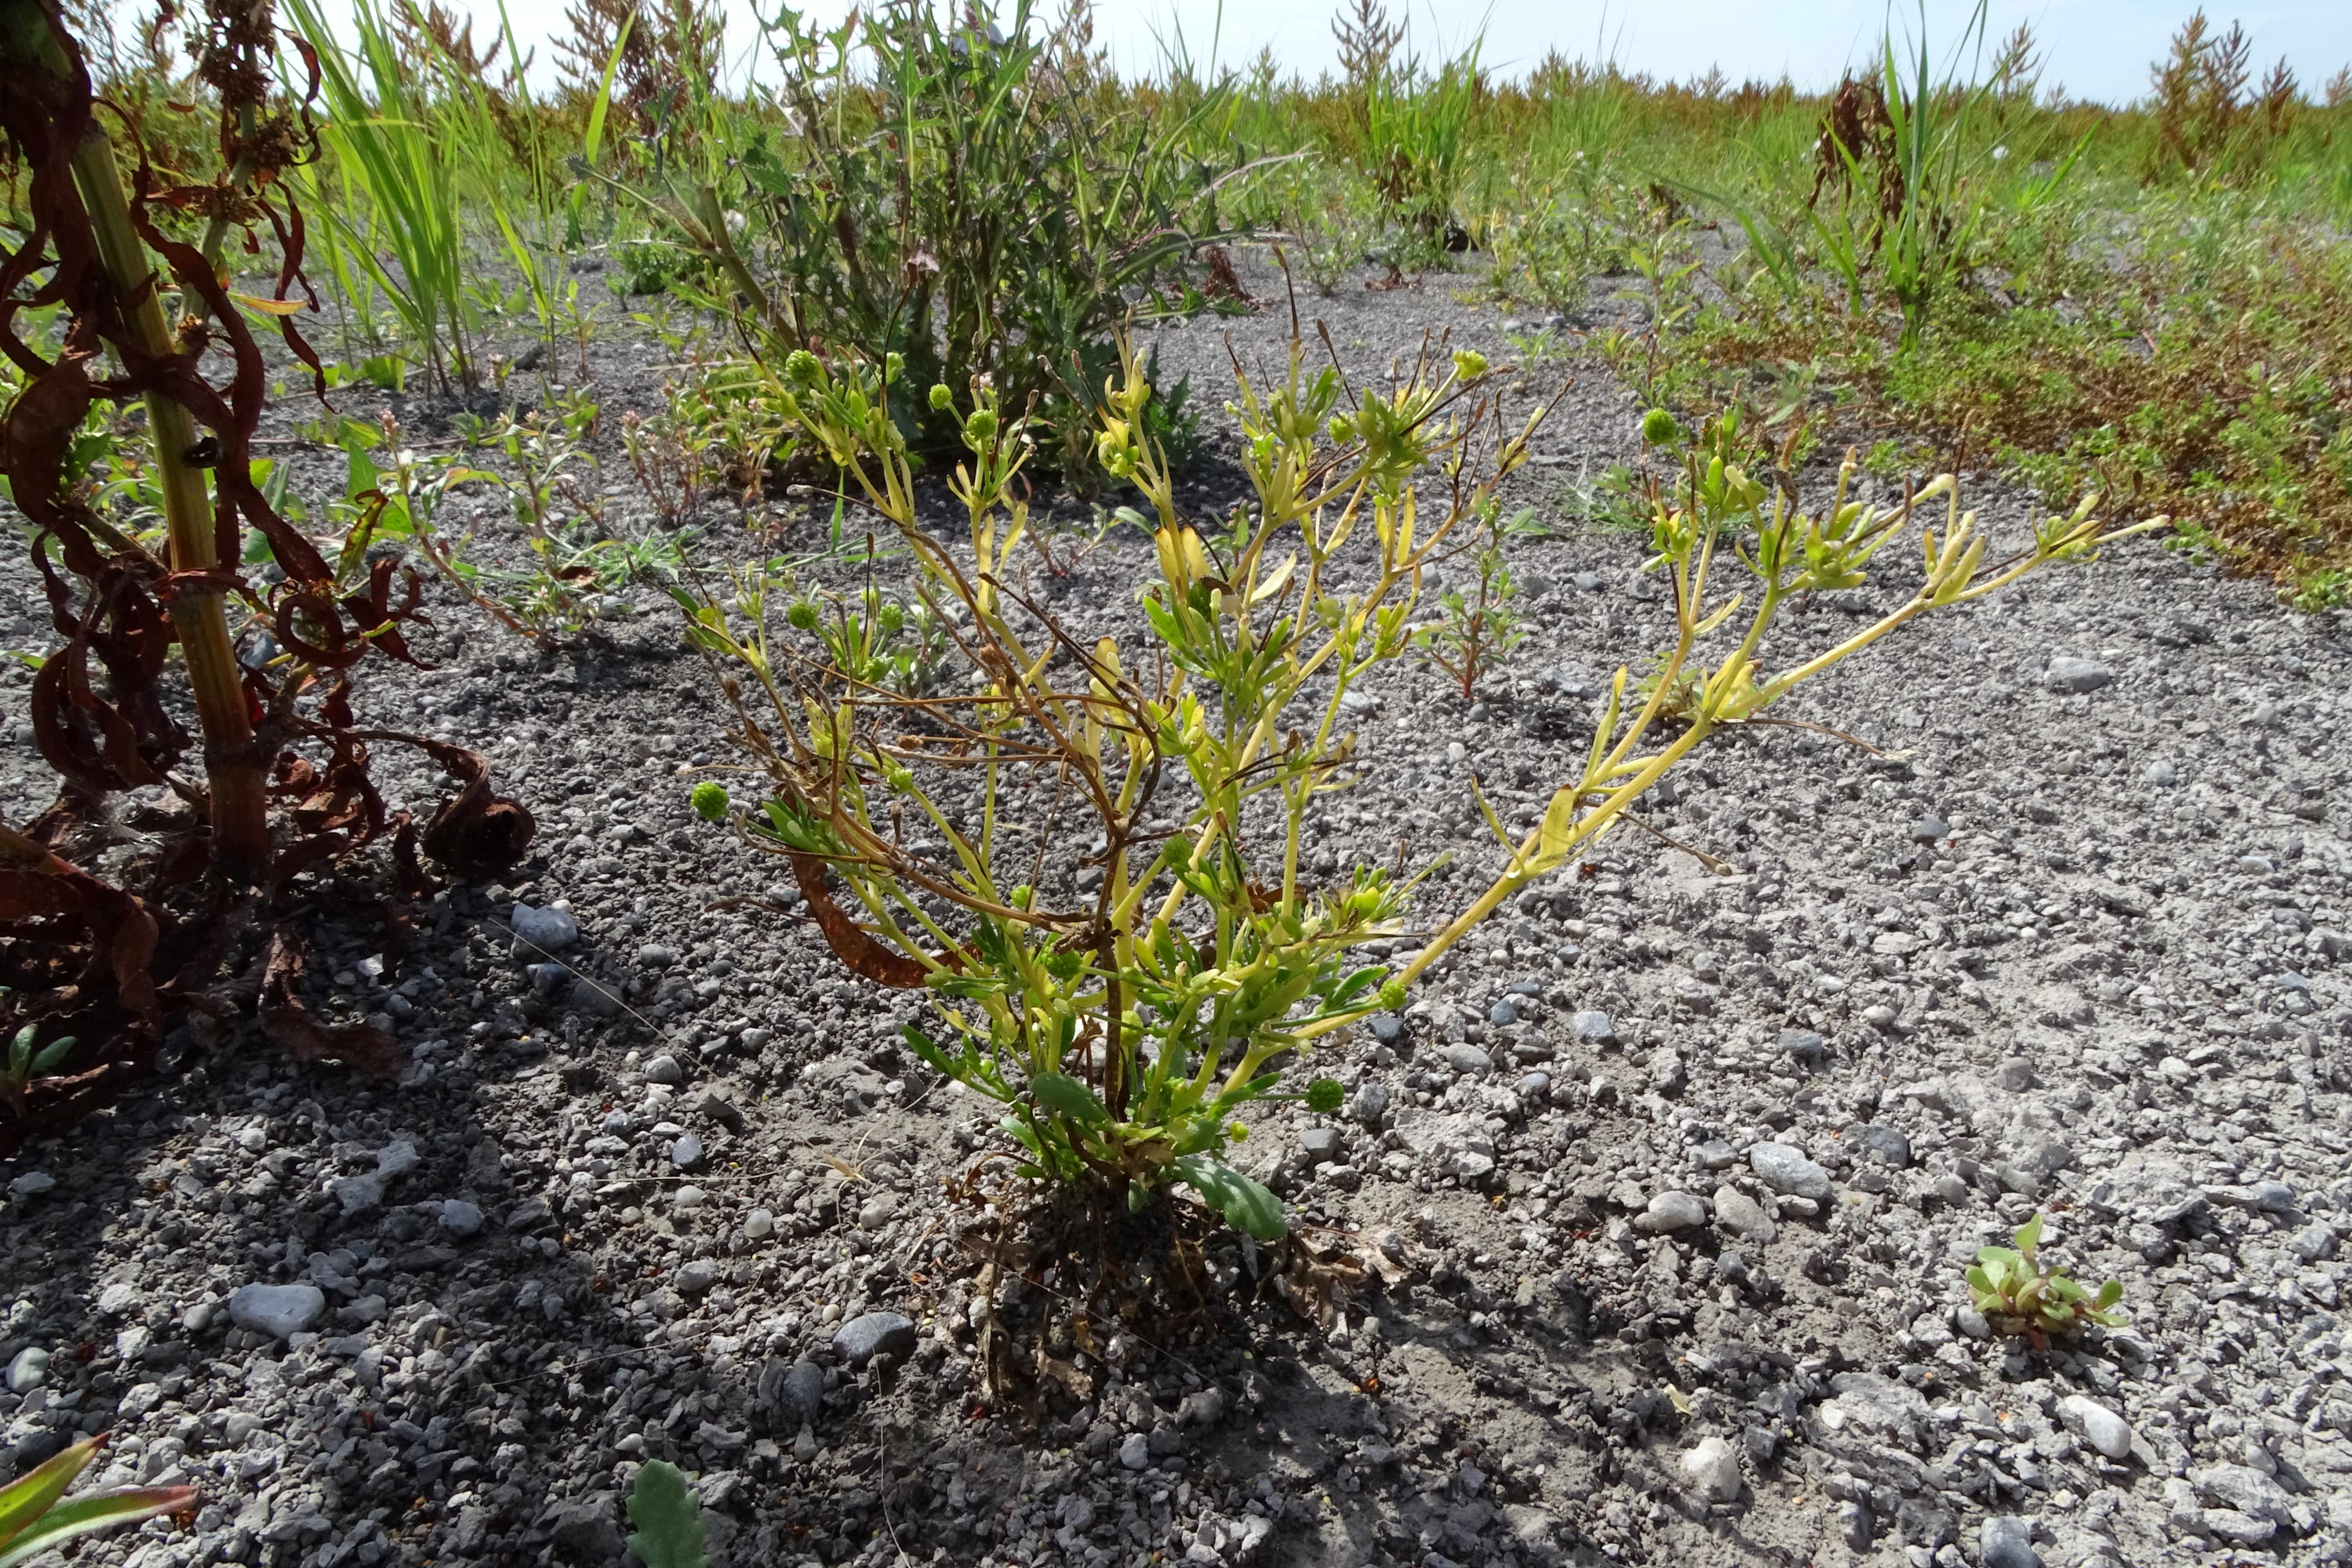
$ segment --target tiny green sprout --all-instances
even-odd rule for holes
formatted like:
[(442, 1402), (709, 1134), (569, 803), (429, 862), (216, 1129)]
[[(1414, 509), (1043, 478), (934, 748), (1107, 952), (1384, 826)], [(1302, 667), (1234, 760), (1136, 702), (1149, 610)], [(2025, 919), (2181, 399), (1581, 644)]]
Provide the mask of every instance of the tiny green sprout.
[(884, 775), (885, 784), (895, 795), (908, 795), (913, 791), (915, 784), (914, 776), (910, 769), (901, 763), (894, 763), (887, 768)]
[(815, 605), (808, 601), (803, 600), (795, 602), (788, 607), (785, 617), (788, 624), (797, 629), (803, 631), (814, 631), (819, 624), (819, 614)]
[(929, 406), (936, 412), (950, 412), (953, 405), (953, 394), (945, 384), (934, 384), (928, 392)]
[(697, 815), (706, 821), (715, 823), (724, 819), (730, 805), (730, 795), (724, 784), (707, 780), (696, 784), (690, 793), (690, 803)]
[(1682, 438), (1683, 431), (1673, 415), (1664, 407), (1652, 407), (1643, 416), (1642, 423), (1642, 437), (1647, 445), (1661, 447), (1671, 444)]
[(707, 1527), (698, 1500), (679, 1469), (665, 1461), (653, 1460), (640, 1468), (628, 1500), (628, 1517), (635, 1529), (625, 1542), (628, 1553), (646, 1568), (707, 1568)]
[(1401, 1011), (1407, 1002), (1408, 988), (1403, 979), (1392, 977), (1382, 984), (1378, 994), (1380, 1003), (1383, 1010), (1392, 1013)]
[(2034, 1335), (2077, 1331), (2085, 1322), (2118, 1327), (2128, 1320), (2112, 1310), (2123, 1296), (2122, 1283), (2110, 1279), (2094, 1295), (2059, 1266), (2044, 1263), (2036, 1253), (2044, 1220), (2039, 1212), (2014, 1234), (2015, 1248), (1987, 1247), (1979, 1250), (1979, 1262), (1965, 1274), (1976, 1310), (2002, 1328)]
[(1031, 907), (1034, 896), (1034, 889), (1029, 884), (1022, 884), (1014, 887), (1011, 891), (1008, 901), (1012, 908), (1025, 910)]
[(1304, 1097), (1307, 1109), (1318, 1114), (1331, 1114), (1339, 1110), (1343, 1100), (1344, 1089), (1336, 1079), (1319, 1079), (1310, 1083)]

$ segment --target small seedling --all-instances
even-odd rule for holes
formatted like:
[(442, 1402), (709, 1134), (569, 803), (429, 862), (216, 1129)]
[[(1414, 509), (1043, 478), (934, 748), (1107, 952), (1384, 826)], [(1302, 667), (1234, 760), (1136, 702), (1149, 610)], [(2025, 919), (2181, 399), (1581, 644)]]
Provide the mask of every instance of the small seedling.
[(61, 1067), (77, 1041), (74, 1036), (62, 1037), (38, 1047), (34, 1044), (37, 1026), (29, 1022), (17, 1030), (4, 1063), (0, 1063), (0, 1097), (5, 1097), (23, 1115), (26, 1090), (33, 1079), (51, 1076)]
[(635, 1476), (627, 1507), (634, 1531), (626, 1538), (626, 1550), (646, 1568), (707, 1568), (705, 1525), (701, 1508), (677, 1467), (656, 1459), (644, 1464)]
[(2058, 1266), (2043, 1262), (2037, 1250), (2044, 1218), (2038, 1213), (2014, 1234), (2015, 1248), (1984, 1247), (1966, 1276), (1976, 1310), (1999, 1327), (2032, 1335), (2077, 1331), (2084, 1322), (2118, 1327), (2128, 1320), (2112, 1310), (2124, 1294), (2121, 1283), (2110, 1279), (2095, 1296)]

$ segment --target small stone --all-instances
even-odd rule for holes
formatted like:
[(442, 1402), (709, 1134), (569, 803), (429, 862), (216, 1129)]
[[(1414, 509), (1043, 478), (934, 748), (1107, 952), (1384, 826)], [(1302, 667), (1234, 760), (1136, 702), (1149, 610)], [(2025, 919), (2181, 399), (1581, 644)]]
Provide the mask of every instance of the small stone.
[(770, 1364), (781, 1368), (770, 1388), (768, 1377), (762, 1376), (762, 1390), (785, 1419), (782, 1424), (789, 1427), (814, 1426), (823, 1411), (824, 1369), (804, 1358), (787, 1366), (776, 1362)]
[(1742, 1477), (1736, 1451), (1721, 1437), (1711, 1436), (1704, 1439), (1681, 1458), (1680, 1468), (1692, 1491), (1711, 1503), (1729, 1503), (1737, 1500), (1742, 1488)]
[(893, 1194), (885, 1193), (877, 1194), (859, 1208), (858, 1222), (861, 1228), (870, 1232), (883, 1228), (898, 1212), (898, 1199)]
[(1570, 1020), (1570, 1034), (1578, 1040), (1585, 1044), (1597, 1047), (1613, 1045), (1618, 1041), (1611, 1016), (1603, 1010), (1585, 1010), (1575, 1013)]
[(1695, 1146), (1691, 1153), (1701, 1167), (1711, 1172), (1719, 1172), (1729, 1168), (1738, 1163), (1738, 1152), (1727, 1142), (1720, 1139), (1709, 1139)]
[(2334, 1250), (2336, 1239), (2333, 1228), (2325, 1222), (2315, 1221), (2297, 1230), (2288, 1242), (2290, 1249), (2305, 1262), (2317, 1262), (2328, 1257)]
[(1465, 1042), (1447, 1046), (1444, 1054), (1448, 1066), (1454, 1072), (1463, 1075), (1482, 1075), (1493, 1071), (1493, 1058), (1485, 1051)]
[(1369, 1021), (1370, 1029), (1377, 1044), (1394, 1046), (1404, 1035), (1404, 1021), (1393, 1013), (1375, 1014)]
[(1759, 1205), (1735, 1187), (1727, 1184), (1717, 1188), (1712, 1199), (1717, 1228), (1760, 1245), (1769, 1243), (1778, 1233), (1775, 1224)]
[(624, 1003), (618, 994), (597, 982), (583, 977), (574, 982), (569, 995), (569, 1005), (573, 1011), (607, 1018), (617, 1017), (624, 1009)]
[(1933, 845), (1949, 837), (1950, 829), (1945, 822), (1932, 814), (1924, 814), (1913, 821), (1910, 830), (1910, 837), (1913, 842), (1923, 845)]
[(41, 1386), (47, 1380), (47, 1374), (51, 1357), (47, 1350), (37, 1347), (26, 1347), (19, 1352), (9, 1363), (6, 1374), (6, 1387), (10, 1393), (21, 1394)]
[(1130, 1471), (1141, 1471), (1149, 1467), (1150, 1460), (1150, 1442), (1147, 1434), (1130, 1433), (1121, 1443), (1118, 1452), (1120, 1464)]
[(774, 1216), (772, 1211), (763, 1207), (753, 1209), (745, 1218), (743, 1227), (746, 1237), (752, 1240), (761, 1240), (772, 1236), (776, 1228)]
[(1777, 1193), (1818, 1201), (1827, 1199), (1831, 1190), (1830, 1173), (1791, 1145), (1767, 1142), (1755, 1144), (1748, 1151), (1750, 1167), (1756, 1175)]
[(466, 1200), (446, 1200), (440, 1206), (438, 1222), (442, 1228), (460, 1237), (470, 1237), (479, 1232), (484, 1226), (484, 1215), (478, 1205)]
[(542, 952), (561, 952), (578, 942), (580, 932), (576, 920), (569, 911), (552, 907), (539, 908), (518, 902), (511, 911), (510, 927), (517, 940)]
[(1705, 1225), (1707, 1217), (1706, 1205), (1693, 1194), (1669, 1190), (1659, 1193), (1650, 1198), (1643, 1213), (1633, 1221), (1635, 1229), (1645, 1234), (1668, 1234)]
[(2286, 1184), (2273, 1180), (2264, 1180), (2252, 1184), (2251, 1194), (2254, 1207), (2264, 1212), (2278, 1214), (2291, 1213), (2295, 1207), (2297, 1195), (2294, 1188)]
[(640, 945), (635, 959), (641, 966), (652, 968), (665, 968), (675, 963), (675, 953), (667, 947), (654, 943)]
[(674, 1287), (682, 1296), (694, 1297), (706, 1293), (715, 1286), (718, 1280), (718, 1265), (710, 1259), (693, 1259), (681, 1266), (674, 1275)]
[(55, 1177), (45, 1172), (35, 1171), (26, 1173), (15, 1178), (10, 1184), (11, 1194), (19, 1198), (28, 1199), (36, 1197), (53, 1190), (57, 1184)]
[(2036, 1076), (2032, 1061), (2021, 1057), (2011, 1057), (2000, 1062), (1995, 1071), (1995, 1081), (2001, 1089), (2011, 1091), (2022, 1091), (2034, 1088)]
[(880, 1310), (865, 1313), (844, 1323), (835, 1336), (834, 1349), (853, 1366), (863, 1366), (878, 1352), (902, 1357), (911, 1353), (917, 1343), (916, 1327), (910, 1320), (896, 1311)]
[(2050, 660), (2043, 679), (2051, 689), (2063, 693), (2079, 694), (2094, 691), (2111, 684), (2116, 678), (2114, 671), (2106, 666), (2095, 660), (2062, 656)]
[(1874, 1522), (1869, 1508), (1855, 1500), (1847, 1500), (1841, 1504), (1839, 1511), (1840, 1531), (1849, 1548), (1855, 1552), (1865, 1552), (1872, 1544), (1874, 1533)]
[(1856, 1148), (1893, 1169), (1906, 1169), (1912, 1163), (1913, 1154), (1907, 1138), (1894, 1128), (1866, 1123), (1847, 1130), (1846, 1136)]
[(2169, 758), (2158, 758), (2148, 764), (2142, 773), (2143, 780), (2156, 788), (2170, 788), (2177, 784), (2179, 774), (2175, 764)]
[(652, 1084), (676, 1086), (682, 1082), (683, 1071), (677, 1058), (668, 1053), (658, 1053), (646, 1062), (643, 1071), (646, 1081)]
[(2043, 1568), (2043, 1560), (2032, 1545), (2032, 1520), (2015, 1516), (1996, 1516), (1984, 1520), (1979, 1535), (1979, 1556), (1984, 1568)]
[(1385, 1085), (1368, 1081), (1358, 1089), (1353, 1102), (1355, 1120), (1367, 1128), (1377, 1131), (1381, 1127), (1391, 1104), (1391, 1092)]
[(1973, 1307), (1963, 1305), (1954, 1310), (1954, 1326), (1960, 1333), (1973, 1340), (1980, 1342), (1989, 1341), (1991, 1336), (1991, 1328), (1985, 1315)]
[(2189, 1478), (2200, 1497), (2209, 1506), (2231, 1510), (2252, 1518), (2269, 1521), (2275, 1526), (2293, 1522), (2293, 1499), (2275, 1480), (2249, 1466), (2221, 1465), (2193, 1472)]
[(680, 1170), (692, 1170), (701, 1163), (705, 1156), (705, 1149), (699, 1138), (690, 1132), (678, 1137), (672, 1144), (669, 1152), (673, 1165)]
[(2132, 1428), (2121, 1416), (2097, 1402), (2078, 1394), (2059, 1400), (2057, 1411), (2062, 1425), (2107, 1458), (2120, 1462), (2130, 1455), (2133, 1438)]
[(1780, 1037), (1780, 1047), (1785, 1055), (1809, 1068), (1819, 1068), (1828, 1056), (1828, 1044), (1821, 1034), (1810, 1030), (1790, 1029), (1782, 1031)]
[(282, 1340), (314, 1328), (325, 1312), (325, 1295), (317, 1286), (306, 1283), (274, 1285), (255, 1283), (243, 1286), (231, 1295), (228, 1309), (231, 1319), (239, 1328), (267, 1333)]
[(1223, 1419), (1226, 1409), (1226, 1398), (1222, 1389), (1212, 1385), (1185, 1395), (1178, 1405), (1177, 1420), (1180, 1426), (1213, 1426)]
[(603, 1564), (621, 1560), (626, 1548), (625, 1539), (614, 1517), (614, 1501), (612, 1493), (597, 1492), (582, 1499), (552, 1505), (541, 1520), (551, 1529), (553, 1548), (569, 1559), (585, 1564)]
[(674, 1213), (690, 1213), (702, 1207), (707, 1204), (709, 1195), (704, 1189), (691, 1184), (687, 1184), (677, 1188), (672, 1197), (672, 1208)]
[(1342, 1155), (1343, 1137), (1337, 1128), (1318, 1127), (1308, 1129), (1300, 1135), (1299, 1143), (1302, 1153), (1310, 1163), (1338, 1161)]
[(119, 1281), (109, 1285), (100, 1291), (96, 1305), (100, 1314), (110, 1317), (121, 1316), (138, 1303), (140, 1297), (138, 1289), (130, 1283)]

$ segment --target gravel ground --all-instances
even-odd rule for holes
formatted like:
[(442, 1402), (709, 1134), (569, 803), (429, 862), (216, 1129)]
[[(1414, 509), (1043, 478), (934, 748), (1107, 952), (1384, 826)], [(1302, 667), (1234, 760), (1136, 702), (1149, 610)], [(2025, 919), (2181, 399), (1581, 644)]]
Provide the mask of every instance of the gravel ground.
[[(502, 885), (452, 886), (398, 951), (369, 920), (363, 876), (307, 894), (315, 1006), (392, 1027), (415, 1057), (397, 1085), (280, 1060), (241, 1025), (174, 1037), (175, 1079), (0, 1168), (0, 1474), (110, 1429), (109, 1479), (197, 1484), (195, 1520), (94, 1542), (83, 1561), (152, 1567), (619, 1561), (622, 1497), (642, 1459), (677, 1461), (709, 1505), (716, 1563), (1489, 1564), (2116, 1564), (2352, 1562), (2352, 1368), (2338, 1325), (2352, 1184), (2347, 1170), (2352, 656), (2342, 618), (2306, 617), (2144, 540), (1984, 605), (1941, 616), (1808, 689), (1788, 715), (1841, 726), (1893, 756), (1790, 728), (1719, 742), (1644, 807), (1648, 821), (1728, 862), (1727, 873), (1632, 831), (1490, 922), (1412, 1000), (1314, 1062), (1350, 1089), (1341, 1116), (1273, 1115), (1245, 1148), (1312, 1236), (1377, 1254), (1383, 1283), (1319, 1324), (1292, 1310), (1257, 1248), (1213, 1238), (1213, 1328), (1069, 1323), (1066, 1271), (989, 1243), (998, 1221), (947, 1189), (991, 1146), (991, 1119), (899, 1049), (908, 1003), (855, 983), (802, 921), (712, 903), (770, 885), (773, 868), (687, 810), (687, 782), (721, 750), (719, 707), (658, 597), (551, 653), (529, 648), (436, 594), (432, 672), (373, 671), (361, 715), (482, 744), (542, 825), (534, 856)], [(1567, 482), (1633, 452), (1635, 409), (1601, 366), (1567, 360), (1576, 378), (1520, 490), (1563, 531), (1520, 552), (1533, 635), (1474, 706), (1423, 668), (1395, 668), (1358, 717), (1377, 784), (1332, 806), (1310, 843), (1310, 869), (1455, 848), (1463, 865), (1424, 895), (1441, 916), (1495, 863), (1463, 787), (1474, 771), (1507, 816), (1535, 810), (1585, 743), (1604, 676), (1661, 643), (1669, 617), (1634, 539), (1575, 527)], [(1966, 1305), (1964, 1265), (2037, 1209), (2082, 1278), (2121, 1279), (2131, 1326), (2041, 1350), (1994, 1336)], [(1436, 329), (1499, 351), (1501, 318), (1438, 277), (1418, 289), (1306, 300), (1360, 380)], [(1127, 633), (1147, 546), (1113, 539), (1046, 589), (1074, 626)], [(1289, 324), (1279, 309), (1154, 334), (1213, 406), (1228, 353), (1272, 363)], [(1903, 570), (1789, 618), (1773, 655), (1826, 647), (1909, 592)], [(1041, 1386), (1028, 1411), (992, 1401), (973, 1361), (983, 1293)], [(651, 405), (660, 371), (620, 340), (597, 351), (606, 413)], [(9, 563), (0, 642), (38, 642), (22, 563)], [(12, 817), (46, 792), (21, 733), (0, 776)], [(386, 756), (387, 795), (430, 805), (430, 772)], [(1987, 518), (2014, 536), (2023, 502), (1986, 485)], [(745, 548), (721, 518), (697, 555)]]

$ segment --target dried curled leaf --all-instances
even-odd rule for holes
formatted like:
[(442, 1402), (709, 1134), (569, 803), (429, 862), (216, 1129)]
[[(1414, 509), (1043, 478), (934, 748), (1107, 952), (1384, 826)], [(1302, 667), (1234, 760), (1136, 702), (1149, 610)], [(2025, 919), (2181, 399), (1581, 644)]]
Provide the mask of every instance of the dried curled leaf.
[(299, 983), (307, 966), (307, 949), (289, 927), (280, 925), (273, 931), (264, 971), (257, 1017), (268, 1038), (303, 1062), (335, 1060), (377, 1077), (396, 1077), (408, 1067), (409, 1050), (382, 1030), (364, 1024), (329, 1026), (320, 1023), (300, 998)]

